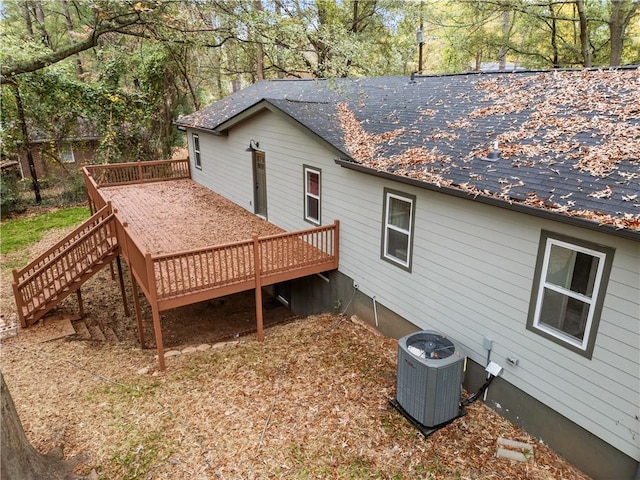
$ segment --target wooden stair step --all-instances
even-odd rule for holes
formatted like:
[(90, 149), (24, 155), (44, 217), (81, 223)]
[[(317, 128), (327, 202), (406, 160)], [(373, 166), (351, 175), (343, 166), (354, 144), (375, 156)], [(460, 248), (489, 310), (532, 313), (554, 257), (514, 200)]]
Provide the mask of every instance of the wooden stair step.
[(83, 340), (90, 340), (92, 337), (90, 332), (87, 326), (84, 321), (78, 321), (74, 323), (74, 328), (79, 338)]
[(94, 325), (92, 326), (88, 326), (88, 329), (91, 335), (92, 339), (97, 341), (106, 342), (107, 340), (104, 334), (101, 329), (98, 325)]
[(110, 342), (115, 343), (119, 343), (120, 341), (113, 329), (111, 327), (107, 327), (102, 330), (107, 341)]

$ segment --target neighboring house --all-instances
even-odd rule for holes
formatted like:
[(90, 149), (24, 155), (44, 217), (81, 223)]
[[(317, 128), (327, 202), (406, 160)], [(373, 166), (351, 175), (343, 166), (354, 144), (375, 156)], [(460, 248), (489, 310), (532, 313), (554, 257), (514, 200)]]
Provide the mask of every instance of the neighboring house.
[[(67, 131), (59, 131), (49, 132), (37, 130), (30, 131), (30, 144), (37, 175), (39, 179), (59, 176), (65, 172), (69, 173), (71, 166), (74, 172), (83, 165), (92, 163), (93, 158), (99, 147), (101, 138), (96, 125), (87, 120), (80, 120), (74, 129)], [(25, 149), (21, 148), (18, 155), (20, 170), (23, 179), (30, 178), (30, 171), (27, 156)]]
[(623, 69), (415, 77), (263, 81), (176, 122), (187, 134), (193, 179), (288, 231), (340, 220), (340, 270), (276, 286), (275, 293), (301, 314), (334, 309), (363, 317), (386, 334), (398, 337), (419, 329), (436, 330), (462, 344), (470, 360), (465, 381), (466, 389), (475, 391), (484, 379), (484, 368), (489, 358), (504, 367), (503, 375), (491, 385), (486, 403), (542, 440), (595, 478), (634, 478), (640, 456), (640, 70)]

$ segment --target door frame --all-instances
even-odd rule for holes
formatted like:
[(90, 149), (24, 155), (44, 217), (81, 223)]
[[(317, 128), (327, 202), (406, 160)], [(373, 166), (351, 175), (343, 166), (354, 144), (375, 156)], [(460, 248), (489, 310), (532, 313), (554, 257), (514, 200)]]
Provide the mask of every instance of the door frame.
[[(266, 156), (264, 151), (254, 150), (252, 154), (253, 182), (254, 190), (254, 213), (262, 218), (267, 219), (267, 201), (266, 178)], [(262, 163), (262, 167), (263, 173), (260, 175), (258, 174), (259, 168), (259, 163)]]

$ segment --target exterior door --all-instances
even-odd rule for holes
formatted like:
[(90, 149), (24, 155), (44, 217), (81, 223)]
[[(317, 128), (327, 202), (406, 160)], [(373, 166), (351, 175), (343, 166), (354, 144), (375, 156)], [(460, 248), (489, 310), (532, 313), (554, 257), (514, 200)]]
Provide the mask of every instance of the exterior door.
[(267, 217), (267, 203), (266, 180), (266, 172), (265, 153), (261, 151), (255, 151), (253, 154), (254, 191), (254, 213), (266, 219)]

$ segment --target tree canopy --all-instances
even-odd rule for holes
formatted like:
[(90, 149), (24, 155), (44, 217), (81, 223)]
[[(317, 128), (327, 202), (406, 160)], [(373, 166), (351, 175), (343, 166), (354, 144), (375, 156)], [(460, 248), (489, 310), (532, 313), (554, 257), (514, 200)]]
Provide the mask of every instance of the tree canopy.
[[(19, 123), (16, 95), (20, 93), (29, 130), (41, 132), (55, 143), (78, 127), (79, 122), (89, 122), (99, 130), (101, 146), (97, 161), (118, 161), (167, 155), (177, 139), (171, 121), (247, 84), (267, 78), (407, 75), (420, 69), (422, 73), (457, 72), (479, 69), (606, 67), (640, 62), (640, 1), (634, 0), (447, 0), (412, 2), (397, 0), (37, 0), (7, 0), (0, 11), (0, 82), (2, 86), (2, 152), (6, 156), (29, 144)], [(423, 42), (418, 46), (417, 29)]]

